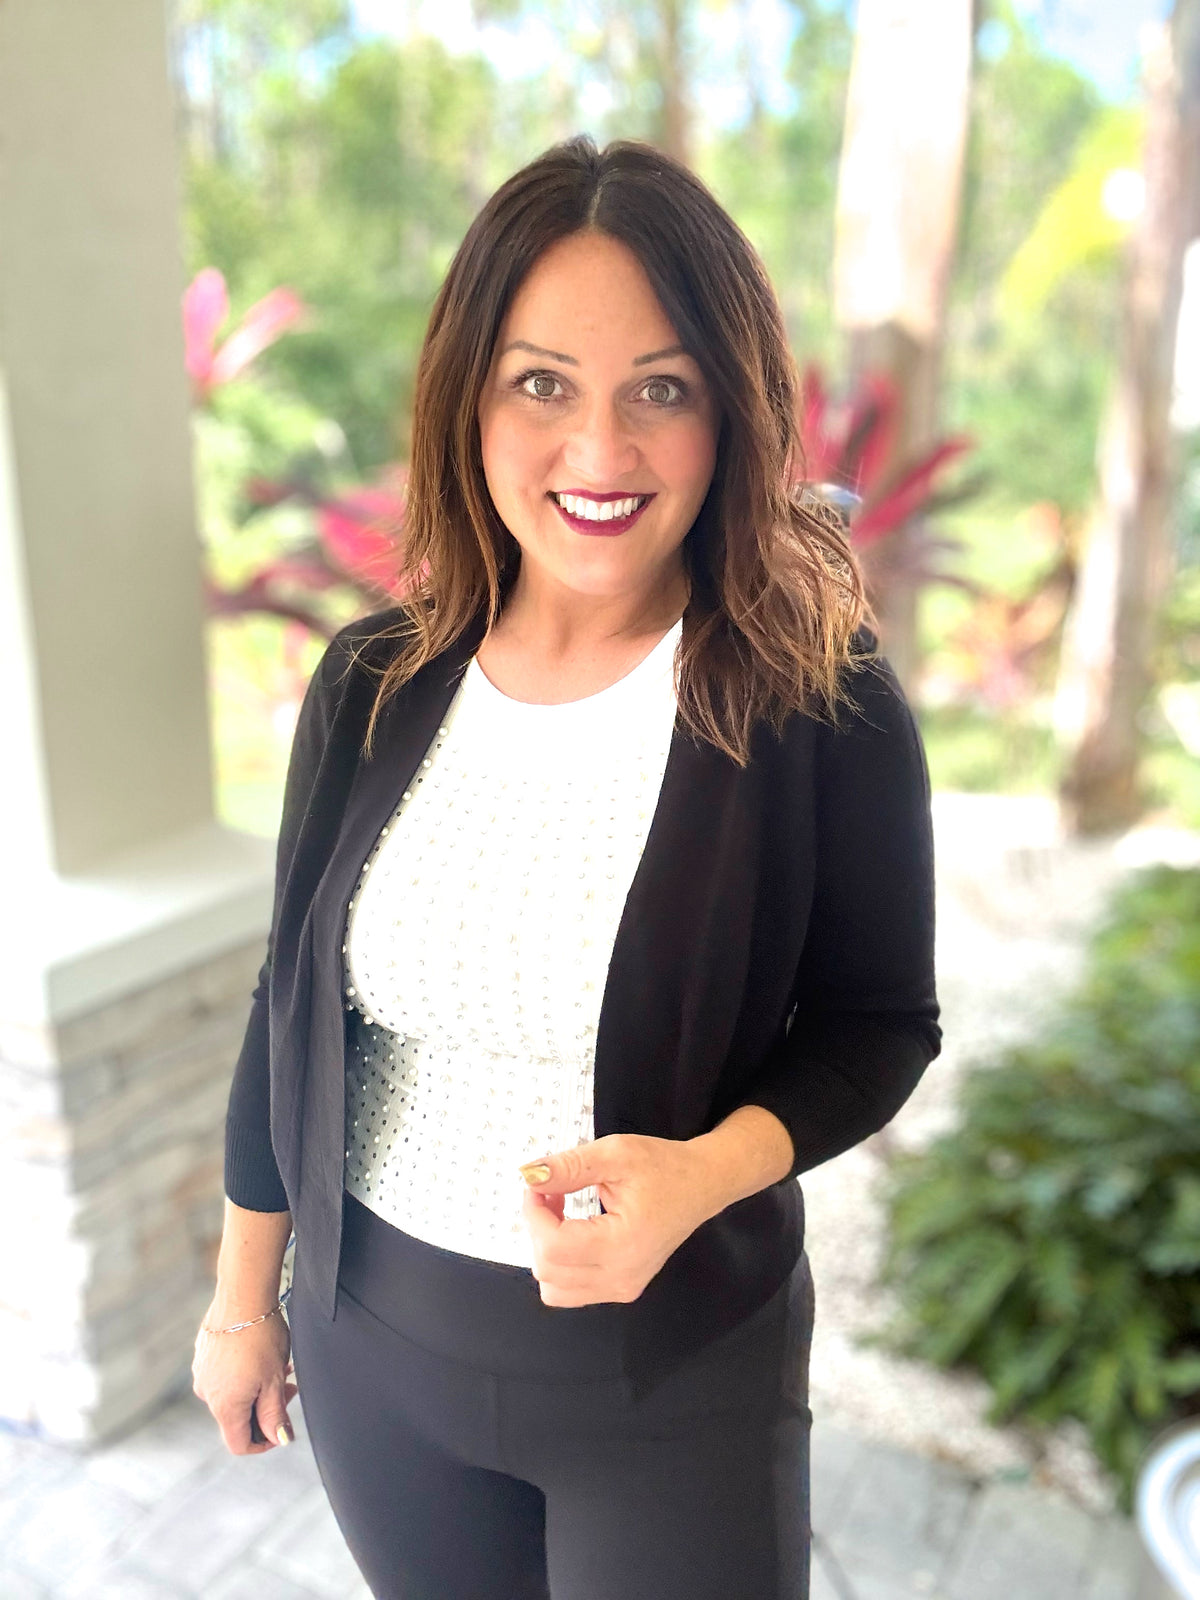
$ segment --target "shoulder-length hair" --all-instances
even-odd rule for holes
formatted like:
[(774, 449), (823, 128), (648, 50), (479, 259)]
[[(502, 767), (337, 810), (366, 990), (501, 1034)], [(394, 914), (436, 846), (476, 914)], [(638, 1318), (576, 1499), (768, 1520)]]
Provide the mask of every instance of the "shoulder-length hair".
[(381, 675), (365, 738), (368, 754), (379, 714), (389, 696), (459, 637), (484, 608), (490, 633), (516, 576), (521, 550), (493, 506), (483, 471), (478, 413), (502, 321), (520, 284), (546, 247), (581, 230), (597, 230), (623, 243), (636, 256), (682, 345), (703, 370), (721, 417), (712, 485), (681, 549), (690, 590), (676, 667), (680, 716), (687, 729), (745, 767), (755, 722), (765, 719), (778, 733), (789, 713), (798, 710), (829, 719), (849, 696), (842, 685), (859, 624), (869, 615), (859, 569), (837, 516), (797, 490), (802, 458), (796, 415), (797, 376), (776, 296), (754, 247), (702, 183), (683, 165), (644, 142), (616, 141), (601, 149), (586, 135), (556, 145), (508, 179), (481, 209), (457, 251), (433, 308), (417, 371), (401, 565), (402, 617), (375, 639), (397, 639), (398, 648)]

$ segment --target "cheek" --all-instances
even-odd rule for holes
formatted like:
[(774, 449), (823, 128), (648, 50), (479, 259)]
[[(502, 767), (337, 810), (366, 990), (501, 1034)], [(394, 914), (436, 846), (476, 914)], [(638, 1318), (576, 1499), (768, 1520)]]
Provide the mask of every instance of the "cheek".
[(539, 462), (547, 453), (546, 441), (502, 408), (480, 417), (480, 433), (481, 453), (486, 478), (494, 496), (519, 493), (532, 474), (536, 474)]
[(717, 441), (714, 430), (705, 423), (696, 420), (681, 428), (668, 440), (663, 440), (664, 450), (660, 470), (667, 479), (680, 490), (702, 499), (715, 470)]

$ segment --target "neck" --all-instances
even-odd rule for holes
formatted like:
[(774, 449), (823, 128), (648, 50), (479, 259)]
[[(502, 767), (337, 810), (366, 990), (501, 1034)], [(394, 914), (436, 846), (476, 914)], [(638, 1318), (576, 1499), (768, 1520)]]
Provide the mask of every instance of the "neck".
[(523, 561), (496, 628), (543, 656), (564, 657), (640, 640), (651, 634), (662, 635), (678, 621), (687, 604), (689, 588), (681, 565), (648, 591), (598, 597), (578, 593), (529, 570)]

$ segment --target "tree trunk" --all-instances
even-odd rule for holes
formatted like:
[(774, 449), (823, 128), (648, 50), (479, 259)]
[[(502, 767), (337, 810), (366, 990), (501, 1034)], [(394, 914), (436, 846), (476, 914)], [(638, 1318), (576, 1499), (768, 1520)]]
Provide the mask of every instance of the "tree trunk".
[(1143, 159), (1146, 203), (1130, 239), (1118, 347), (1118, 369), (1098, 448), (1098, 500), (1090, 524), (1075, 598), (1065, 627), (1055, 721), (1071, 752), (1059, 791), (1065, 822), (1078, 835), (1115, 831), (1135, 821), (1145, 807), (1139, 783), (1142, 717), (1152, 686), (1155, 626), (1172, 563), (1173, 443), (1170, 412), (1185, 250), (1200, 228), (1200, 0), (1177, 0), (1171, 25), (1154, 34), (1145, 59), (1146, 126)]
[(739, 23), (739, 72), (747, 98), (747, 115), (744, 137), (750, 152), (759, 159), (765, 158), (765, 93), (757, 51), (757, 22), (754, 9), (754, 0), (734, 0)]
[[(938, 383), (946, 297), (958, 225), (969, 109), (973, 22), (973, 0), (860, 0), (839, 177), (834, 273), (835, 314), (846, 336), (850, 383), (855, 384), (868, 370), (889, 376), (899, 395), (899, 422), (890, 467), (931, 445), (936, 435)], [(869, 565), (867, 575), (887, 653), (903, 682), (911, 688), (916, 668), (916, 586), (905, 571), (904, 546), (912, 531), (904, 528), (889, 537), (888, 565)]]
[(690, 161), (689, 114), (685, 55), (683, 0), (660, 0), (659, 11), (660, 36), (661, 144), (666, 153), (685, 163)]

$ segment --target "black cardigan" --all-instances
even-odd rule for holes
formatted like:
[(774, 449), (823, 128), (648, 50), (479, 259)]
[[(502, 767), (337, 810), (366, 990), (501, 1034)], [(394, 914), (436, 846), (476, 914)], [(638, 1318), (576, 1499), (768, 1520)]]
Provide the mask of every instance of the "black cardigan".
[[(595, 1136), (626, 1131), (683, 1140), (709, 1130), (739, 1105), (758, 1104), (778, 1115), (791, 1135), (795, 1158), (786, 1178), (709, 1219), (680, 1246), (636, 1301), (622, 1306), (627, 1371), (637, 1393), (765, 1303), (795, 1266), (803, 1245), (803, 1202), (796, 1176), (859, 1143), (893, 1118), (941, 1047), (933, 964), (934, 892), (928, 773), (917, 727), (890, 667), (877, 657), (858, 661), (849, 684), (857, 707), (835, 726), (801, 714), (790, 715), (781, 737), (759, 724), (745, 769), (676, 725), (650, 831), (619, 923), (598, 1023), (594, 1093)], [(483, 633), (483, 615), (388, 702), (377, 726), (372, 759), (362, 758), (361, 744), (378, 677), (350, 661), (347, 647), (367, 641), (363, 659), (382, 665), (389, 645), (375, 636), (400, 615), (392, 608), (343, 628), (326, 651), (304, 697), (290, 758), (279, 837), (272, 927), (232, 1085), (226, 1125), (225, 1192), (239, 1207), (290, 1212), (307, 1276), (334, 1317), (344, 1190), (344, 1069), (346, 1034), (341, 958), (347, 908), (364, 861), (435, 733)]]

